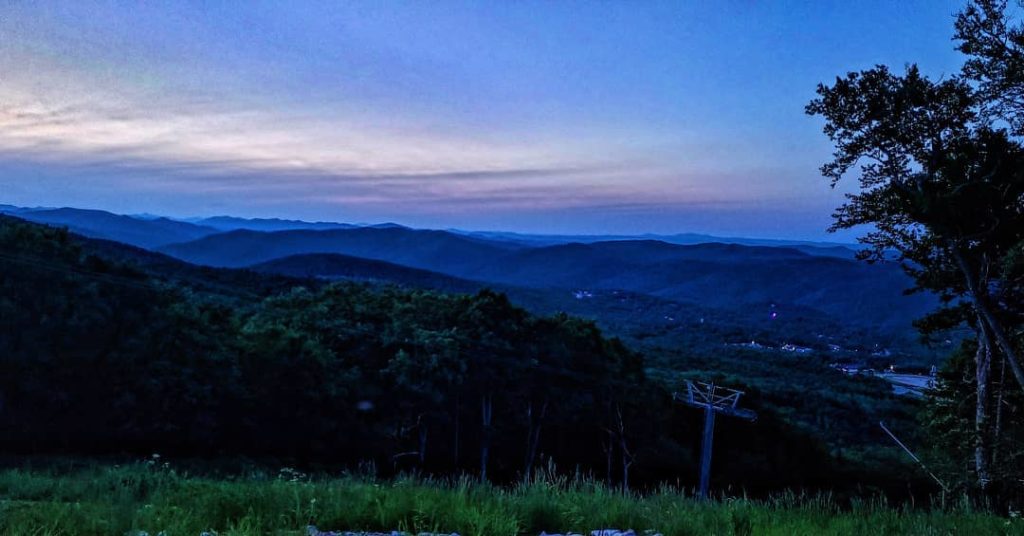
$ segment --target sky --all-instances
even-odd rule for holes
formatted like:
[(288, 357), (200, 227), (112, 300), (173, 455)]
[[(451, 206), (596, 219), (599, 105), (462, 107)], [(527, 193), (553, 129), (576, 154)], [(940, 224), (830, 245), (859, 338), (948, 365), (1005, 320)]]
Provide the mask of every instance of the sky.
[(28, 206), (67, 206), (184, 217), (227, 215), (353, 222), (395, 222), (418, 227), (553, 233), (701, 233), (772, 238), (849, 240), (854, 234), (826, 235), (831, 213), (853, 184), (831, 189), (817, 169), (832, 153), (820, 120), (802, 113), (817, 86), (851, 70), (916, 63), (934, 78), (956, 73), (962, 60), (951, 41), (953, 17), (963, 2), (940, 0), (861, 1), (733, 0), (700, 1), (332, 2), (153, 2), (0, 0), (0, 203)]

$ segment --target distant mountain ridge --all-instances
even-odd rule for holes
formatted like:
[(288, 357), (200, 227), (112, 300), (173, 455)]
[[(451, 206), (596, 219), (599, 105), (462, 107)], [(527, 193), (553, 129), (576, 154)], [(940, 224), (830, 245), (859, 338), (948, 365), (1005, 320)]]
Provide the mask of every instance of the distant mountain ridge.
[(398, 227), (362, 227), (349, 229), (280, 231), (269, 233), (241, 230), (212, 235), (193, 241), (158, 248), (162, 252), (194, 263), (220, 267), (245, 267), (292, 255), (315, 253), (334, 253), (377, 260), (446, 273), (463, 272), (484, 261), (522, 247), (511, 243), (493, 242), (453, 234), (444, 231), (416, 230)]
[(573, 235), (557, 234), (551, 235), (488, 231), (467, 231), (450, 228), (450, 232), (494, 240), (512, 241), (526, 245), (545, 246), (573, 243), (589, 243), (613, 241), (642, 240), (654, 240), (679, 245), (693, 245), (711, 243), (735, 244), (753, 246), (786, 247), (799, 250), (814, 255), (844, 258), (853, 258), (860, 246), (853, 244), (796, 240), (750, 238), (740, 237), (726, 237), (694, 233), (661, 234), (647, 233), (635, 235), (619, 235), (615, 234), (595, 235)]
[(355, 225), (342, 223), (328, 222), (308, 222), (304, 221), (273, 218), (263, 218), (249, 219), (227, 216), (217, 216), (192, 220), (196, 224), (214, 228), (220, 231), (245, 230), (261, 231), (268, 232), (305, 229), (316, 230), (354, 228)]
[(215, 228), (165, 218), (147, 219), (113, 214), (105, 211), (68, 208), (39, 208), (35, 209), (4, 206), (0, 206), (0, 213), (10, 214), (29, 221), (54, 226), (62, 226), (85, 236), (113, 240), (136, 246), (150, 249), (174, 243), (198, 239), (218, 232)]
[(238, 230), (269, 232), (293, 230), (322, 230), (368, 228), (408, 228), (395, 223), (357, 224), (330, 222), (317, 222), (272, 218), (259, 218), (249, 219), (230, 216), (178, 219), (146, 213), (127, 215), (116, 214), (102, 210), (65, 207), (22, 207), (0, 203), (0, 214), (13, 215), (36, 223), (67, 228), (72, 231), (87, 237), (111, 240), (149, 249), (153, 249), (172, 244), (186, 242), (217, 233)]
[[(37, 213), (34, 221), (54, 225), (64, 225), (76, 231), (87, 231), (96, 238), (117, 239), (109, 235), (116, 231), (103, 228), (103, 220), (109, 221), (114, 217), (129, 218), (140, 221), (170, 221), (197, 226), (208, 231), (225, 232), (235, 230), (249, 230), (267, 232), (294, 230), (321, 230), (363, 228), (413, 228), (390, 222), (372, 224), (269, 218), (244, 218), (224, 215), (209, 217), (185, 218), (173, 218), (147, 213), (120, 215), (101, 210), (64, 207), (22, 207), (0, 203), (0, 213), (13, 214)], [(498, 231), (472, 231), (446, 228), (446, 232), (489, 241), (515, 243), (521, 246), (537, 247), (573, 243), (586, 243), (633, 240), (654, 240), (680, 245), (691, 245), (709, 243), (720, 243), (756, 246), (789, 247), (815, 255), (851, 258), (859, 246), (854, 244), (797, 240), (730, 237), (692, 233), (662, 234), (647, 233), (641, 234), (611, 234), (589, 235), (559, 234), (536, 234)], [(44, 212), (62, 211), (64, 217), (44, 222)], [(146, 242), (163, 242), (167, 244), (175, 242), (151, 239)], [(120, 223), (131, 224), (124, 219)]]

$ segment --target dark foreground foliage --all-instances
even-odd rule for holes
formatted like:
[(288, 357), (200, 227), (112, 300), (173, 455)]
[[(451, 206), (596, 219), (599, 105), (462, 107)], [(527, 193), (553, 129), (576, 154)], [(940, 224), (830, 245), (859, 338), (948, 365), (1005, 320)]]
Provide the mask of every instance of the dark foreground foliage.
[(503, 489), (465, 479), (433, 480), (406, 478), (384, 481), (352, 476), (311, 478), (288, 469), (276, 474), (257, 473), (229, 478), (191, 477), (159, 462), (118, 467), (88, 466), (80, 469), (0, 471), (0, 533), (14, 536), (72, 534), (85, 536), (138, 533), (195, 536), (205, 531), (212, 534), (241, 536), (273, 534), (304, 536), (306, 524), (334, 530), (457, 532), (465, 536), (537, 535), (543, 531), (588, 533), (595, 528), (631, 527), (639, 533), (650, 528), (666, 536), (767, 534), (812, 536), (879, 534), (945, 535), (1024, 534), (1024, 522), (1017, 518), (1004, 518), (973, 509), (967, 501), (894, 508), (878, 500), (864, 500), (843, 508), (827, 495), (777, 495), (764, 500), (736, 499), (702, 502), (667, 486), (643, 495), (613, 491), (595, 481), (542, 478)]

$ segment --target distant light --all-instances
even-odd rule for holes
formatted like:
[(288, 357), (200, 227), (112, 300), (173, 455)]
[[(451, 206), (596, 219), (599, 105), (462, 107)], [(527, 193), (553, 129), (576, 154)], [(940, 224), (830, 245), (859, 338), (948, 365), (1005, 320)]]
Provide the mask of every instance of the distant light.
[(370, 401), (364, 400), (359, 402), (358, 402), (356, 406), (357, 410), (362, 411), (369, 411), (374, 409), (374, 404)]

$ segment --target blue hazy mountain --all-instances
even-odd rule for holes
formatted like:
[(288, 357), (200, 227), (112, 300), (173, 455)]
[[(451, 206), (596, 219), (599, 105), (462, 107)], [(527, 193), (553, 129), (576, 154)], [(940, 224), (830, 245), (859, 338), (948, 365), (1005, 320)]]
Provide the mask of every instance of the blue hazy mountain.
[(70, 208), (23, 208), (0, 205), (0, 213), (10, 214), (29, 221), (53, 226), (66, 227), (70, 230), (85, 236), (112, 240), (146, 248), (154, 248), (169, 244), (192, 240), (216, 233), (217, 229), (211, 227), (165, 218), (144, 218), (119, 215), (104, 211)]
[[(0, 204), (0, 213), (19, 215), (36, 222), (65, 226), (84, 235), (116, 240), (144, 247), (153, 247), (186, 241), (218, 232), (245, 230), (268, 232), (296, 230), (327, 230), (361, 228), (388, 228), (411, 229), (402, 225), (389, 222), (373, 224), (267, 218), (241, 218), (227, 215), (202, 218), (175, 219), (153, 214), (118, 215), (100, 210), (42, 207), (30, 208)], [(722, 243), (758, 246), (789, 247), (814, 255), (853, 258), (857, 245), (840, 243), (716, 236), (697, 233), (621, 235), (601, 235), (531, 234), (495, 231), (470, 231), (450, 229), (450, 233), (493, 242), (509, 243), (523, 247), (536, 247), (575, 243), (587, 243), (632, 240), (656, 240), (677, 245), (691, 245), (709, 243)], [(138, 221), (158, 224), (153, 226), (139, 226)]]
[(451, 232), (485, 239), (507, 241), (535, 247), (574, 243), (588, 243), (633, 240), (653, 240), (680, 245), (693, 245), (711, 243), (736, 244), (754, 246), (786, 247), (799, 250), (814, 255), (852, 259), (860, 246), (856, 244), (794, 240), (749, 238), (741, 237), (727, 237), (694, 233), (621, 235), (610, 234), (596, 235), (534, 234), (494, 231), (469, 231), (450, 229)]
[(406, 266), (451, 274), (462, 273), (474, 268), (478, 265), (523, 247), (512, 243), (488, 241), (441, 231), (415, 230), (402, 227), (361, 227), (352, 229), (283, 231), (269, 233), (241, 230), (211, 235), (194, 241), (162, 247), (160, 251), (190, 262), (219, 267), (245, 267), (292, 255), (315, 253), (334, 253), (401, 264)]
[(392, 223), (385, 223), (370, 225), (329, 222), (317, 222), (272, 218), (259, 218), (251, 219), (228, 216), (220, 216), (204, 218), (176, 219), (148, 213), (120, 215), (100, 210), (69, 208), (38, 207), (32, 208), (0, 204), (0, 213), (14, 215), (33, 222), (65, 227), (84, 236), (118, 241), (140, 247), (154, 248), (175, 243), (185, 242), (213, 234), (236, 230), (250, 230), (268, 232), (291, 230), (317, 230), (348, 229), (360, 227), (390, 228), (403, 226)]
[(319, 230), (353, 228), (357, 226), (351, 224), (328, 222), (309, 222), (305, 221), (271, 218), (262, 218), (250, 219), (227, 216), (217, 216), (192, 220), (196, 224), (214, 228), (220, 231), (245, 230), (263, 231), (268, 232), (294, 230)]

